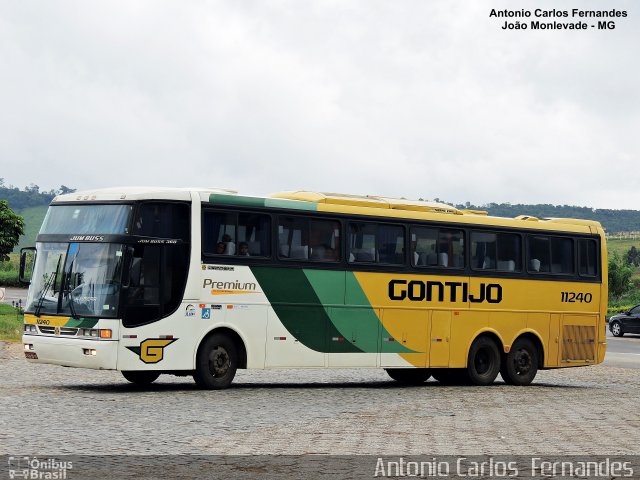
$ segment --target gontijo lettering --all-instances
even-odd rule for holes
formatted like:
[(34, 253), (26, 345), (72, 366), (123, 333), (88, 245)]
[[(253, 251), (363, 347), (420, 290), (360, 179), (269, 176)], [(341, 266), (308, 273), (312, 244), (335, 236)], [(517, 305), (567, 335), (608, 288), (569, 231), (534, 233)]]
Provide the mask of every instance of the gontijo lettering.
[(394, 279), (389, 282), (388, 289), (388, 295), (391, 300), (401, 300), (408, 299), (412, 301), (445, 302), (445, 292), (449, 302), (455, 302), (459, 301), (464, 302), (480, 303), (485, 302), (494, 304), (502, 301), (503, 294), (501, 285), (494, 283), (480, 283), (477, 292), (471, 292), (467, 282), (457, 282), (451, 281), (447, 282), (411, 280), (411, 281)]

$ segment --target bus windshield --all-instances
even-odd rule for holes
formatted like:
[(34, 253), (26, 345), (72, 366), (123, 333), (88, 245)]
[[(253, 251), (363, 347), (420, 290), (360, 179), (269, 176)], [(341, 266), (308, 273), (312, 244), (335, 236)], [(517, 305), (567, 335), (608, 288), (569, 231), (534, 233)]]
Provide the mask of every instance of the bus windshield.
[(115, 204), (109, 205), (63, 205), (51, 206), (48, 210), (39, 234), (121, 234), (127, 234), (129, 221), (133, 205)]
[(119, 244), (74, 243), (37, 243), (38, 254), (27, 301), (26, 311), (37, 315), (46, 314), (57, 314), (68, 315), (74, 318), (97, 316), (104, 318), (113, 318), (117, 316), (119, 295), (121, 287), (122, 265), (124, 246)]

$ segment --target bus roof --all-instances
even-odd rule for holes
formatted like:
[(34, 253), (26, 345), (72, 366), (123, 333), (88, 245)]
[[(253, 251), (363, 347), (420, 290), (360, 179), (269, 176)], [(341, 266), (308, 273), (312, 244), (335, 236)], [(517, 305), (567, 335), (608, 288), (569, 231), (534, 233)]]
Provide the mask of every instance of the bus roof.
[(128, 186), (122, 187), (101, 188), (90, 190), (85, 190), (57, 196), (53, 199), (52, 203), (58, 202), (93, 201), (99, 202), (135, 200), (147, 200), (151, 199), (164, 200), (179, 200), (190, 201), (192, 192), (199, 193), (202, 198), (207, 198), (212, 194), (236, 195), (237, 191), (218, 188), (202, 188), (198, 187), (184, 188), (162, 187), (136, 186)]
[(215, 194), (209, 195), (209, 202), (221, 205), (235, 205), (303, 210), (337, 213), (435, 221), (452, 223), (546, 230), (557, 230), (583, 233), (604, 234), (601, 225), (598, 221), (577, 219), (545, 218), (540, 219), (532, 216), (523, 215), (515, 218), (510, 218), (489, 216), (486, 211), (460, 209), (443, 203), (375, 196), (370, 195), (362, 196), (348, 194), (301, 191), (287, 191), (272, 194), (268, 197), (252, 197), (236, 195)]
[(93, 201), (98, 202), (136, 200), (177, 200), (190, 201), (193, 193), (200, 197), (201, 201), (214, 204), (287, 209), (422, 220), (462, 224), (496, 226), (531, 229), (565, 231), (585, 233), (604, 233), (599, 222), (591, 220), (559, 218), (538, 218), (526, 215), (510, 218), (489, 216), (486, 211), (460, 209), (443, 203), (368, 195), (364, 196), (348, 194), (304, 191), (288, 191), (275, 193), (265, 197), (239, 195), (233, 190), (216, 188), (123, 187), (115, 187), (82, 191), (58, 196), (53, 199), (52, 204), (60, 202), (82, 202)]

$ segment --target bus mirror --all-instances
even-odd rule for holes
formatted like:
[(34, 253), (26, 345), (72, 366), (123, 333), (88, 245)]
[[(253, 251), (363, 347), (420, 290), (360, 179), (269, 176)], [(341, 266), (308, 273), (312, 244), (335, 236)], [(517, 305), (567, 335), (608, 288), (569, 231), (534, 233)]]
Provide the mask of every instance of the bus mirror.
[(19, 278), (19, 282), (25, 285), (29, 285), (31, 281), (35, 257), (35, 249), (36, 248), (32, 247), (21, 248), (20, 253)]

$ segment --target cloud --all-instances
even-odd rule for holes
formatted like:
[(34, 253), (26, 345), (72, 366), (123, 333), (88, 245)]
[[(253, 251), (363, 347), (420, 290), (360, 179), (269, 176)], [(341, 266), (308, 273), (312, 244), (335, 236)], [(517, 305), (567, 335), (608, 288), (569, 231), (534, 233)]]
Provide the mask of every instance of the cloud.
[[(512, 3), (413, 1), (294, 2), (285, 0), (225, 2), (97, 2), (63, 1), (39, 5), (3, 1), (0, 30), (0, 93), (4, 113), (0, 117), (0, 176), (17, 186), (35, 183), (50, 189), (61, 184), (82, 188), (128, 184), (187, 185), (230, 187), (251, 194), (297, 189), (444, 199), (459, 202), (563, 203), (627, 209), (640, 202), (640, 190), (632, 175), (638, 160), (639, 101), (634, 89), (638, 82), (638, 21), (625, 0), (615, 6), (629, 11), (628, 18), (617, 20), (615, 31), (501, 31), (500, 20), (489, 18), (490, 8), (504, 8)], [(564, 8), (555, 2), (521, 2), (520, 8)], [(580, 8), (604, 8), (595, 2), (582, 2)]]

